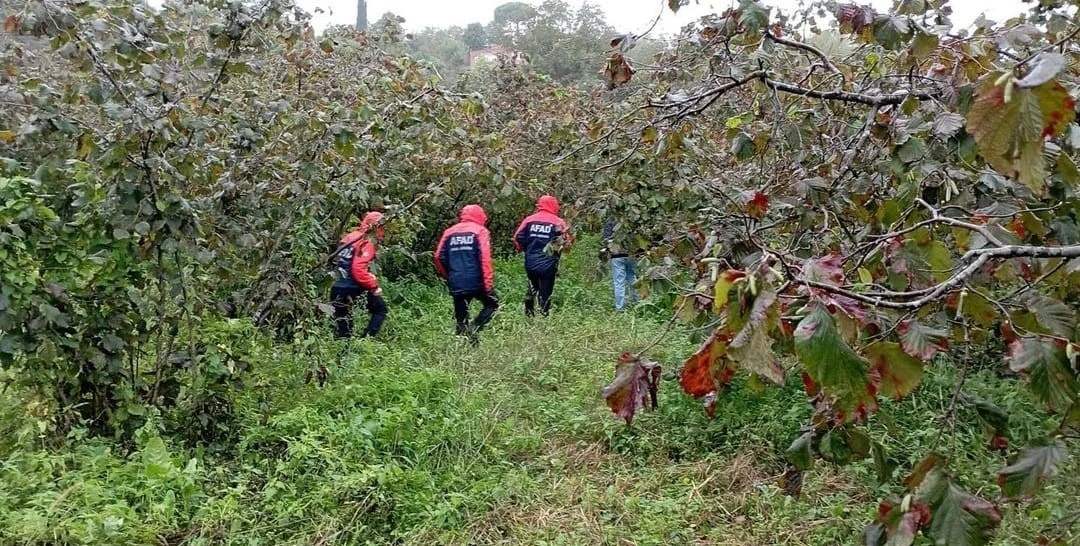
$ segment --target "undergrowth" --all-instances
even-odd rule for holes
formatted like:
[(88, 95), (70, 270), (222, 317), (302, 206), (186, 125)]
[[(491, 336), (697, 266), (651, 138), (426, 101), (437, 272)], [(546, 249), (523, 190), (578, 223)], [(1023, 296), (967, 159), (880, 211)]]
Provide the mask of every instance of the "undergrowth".
[[(665, 331), (668, 315), (664, 306), (645, 302), (626, 314), (612, 311), (610, 287), (596, 278), (594, 254), (587, 246), (565, 259), (551, 318), (526, 319), (522, 314), (523, 277), (519, 260), (497, 263), (497, 285), (504, 305), (476, 348), (453, 336), (452, 306), (442, 287), (410, 279), (385, 286), (391, 314), (379, 340), (334, 341), (324, 332), (308, 333), (291, 344), (273, 344), (241, 322), (216, 325), (217, 331), (241, 333), (250, 370), (245, 385), (229, 393), (230, 421), (214, 443), (194, 443), (183, 433), (165, 434), (188, 422), (173, 415), (151, 415), (131, 445), (88, 436), (79, 428), (59, 441), (51, 437), (27, 393), (7, 391), (0, 399), (0, 543), (9, 544), (851, 544), (874, 514), (876, 498), (901, 491), (900, 478), (933, 445), (952, 456), (950, 468), (975, 493), (994, 498), (997, 486), (985, 478), (1006, 464), (1006, 456), (991, 449), (975, 418), (960, 411), (953, 424), (942, 420), (951, 397), (958, 364), (942, 359), (929, 370), (918, 394), (886, 406), (872, 420), (875, 439), (885, 445), (898, 469), (892, 480), (875, 488), (872, 460), (839, 469), (820, 464), (807, 474), (801, 499), (788, 498), (776, 484), (784, 469), (781, 454), (811, 413), (794, 372), (785, 387), (757, 390), (741, 378), (721, 397), (713, 420), (676, 383), (677, 364), (693, 349), (688, 333), (675, 329), (649, 353), (665, 366), (658, 411), (639, 415), (629, 427), (610, 413), (598, 392), (611, 378), (616, 354), (648, 345)], [(1028, 544), (1041, 533), (1078, 540), (1072, 505), (1080, 488), (1080, 466), (1073, 457), (1036, 502), (1007, 507), (994, 544)], [(1000, 381), (996, 362), (969, 371), (965, 392), (997, 401), (1012, 417), (1013, 446), (1053, 428), (1054, 417), (1025, 410), (1037, 406), (1017, 380)], [(332, 372), (325, 386), (305, 382), (306, 372), (322, 363)]]

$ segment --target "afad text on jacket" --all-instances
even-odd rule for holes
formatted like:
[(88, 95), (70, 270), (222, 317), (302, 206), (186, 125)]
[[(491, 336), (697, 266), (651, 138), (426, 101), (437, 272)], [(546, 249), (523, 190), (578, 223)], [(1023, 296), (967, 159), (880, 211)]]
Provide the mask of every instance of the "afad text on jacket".
[(487, 219), (485, 211), (478, 205), (472, 204), (462, 208), (459, 222), (444, 231), (435, 250), (434, 259), (436, 269), (439, 275), (448, 281), (449, 290), (452, 295), (489, 293), (494, 289), (494, 277), (489, 232), (485, 225)]
[(545, 248), (567, 231), (567, 224), (564, 219), (558, 216), (559, 208), (558, 202), (553, 196), (545, 195), (538, 199), (536, 211), (524, 219), (515, 231), (513, 242), (516, 250), (525, 253), (525, 266), (528, 273), (543, 275), (554, 274), (557, 269), (559, 261), (559, 252), (546, 253)]

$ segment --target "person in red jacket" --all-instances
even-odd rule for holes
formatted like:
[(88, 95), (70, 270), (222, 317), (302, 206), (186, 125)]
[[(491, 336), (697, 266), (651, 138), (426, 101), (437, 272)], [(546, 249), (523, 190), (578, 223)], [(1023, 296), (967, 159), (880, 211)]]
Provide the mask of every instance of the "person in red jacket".
[(535, 300), (539, 296), (541, 312), (546, 316), (548, 315), (561, 252), (570, 248), (572, 241), (566, 221), (558, 216), (559, 204), (555, 197), (545, 194), (538, 199), (535, 212), (524, 219), (515, 232), (513, 239), (515, 250), (525, 253), (525, 268), (528, 279), (528, 285), (525, 302), (525, 312), (527, 316), (534, 316)]
[(346, 246), (336, 257), (338, 279), (331, 288), (331, 303), (334, 309), (336, 328), (336, 337), (343, 338), (351, 337), (353, 327), (352, 308), (358, 298), (365, 296), (370, 319), (363, 333), (363, 337), (373, 337), (379, 332), (388, 312), (377, 277), (369, 270), (376, 256), (376, 242), (381, 242), (385, 230), (379, 225), (383, 217), (383, 213), (372, 211), (365, 215), (359, 227), (342, 238), (341, 244)]
[[(435, 250), (433, 258), (437, 273), (446, 280), (453, 303), (458, 335), (468, 335), (474, 344), (477, 340), (476, 334), (489, 322), (500, 305), (494, 287), (494, 276), (489, 231), (485, 226), (487, 219), (485, 211), (478, 205), (470, 204), (462, 209), (459, 222), (444, 231)], [(479, 300), (484, 306), (470, 326), (469, 321), (469, 304), (474, 300)]]

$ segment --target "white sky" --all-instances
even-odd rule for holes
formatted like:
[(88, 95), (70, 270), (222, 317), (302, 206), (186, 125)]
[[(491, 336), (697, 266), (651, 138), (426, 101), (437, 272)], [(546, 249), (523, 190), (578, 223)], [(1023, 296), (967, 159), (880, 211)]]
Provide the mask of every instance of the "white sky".
[[(508, 0), (368, 0), (368, 20), (372, 23), (388, 10), (406, 19), (405, 28), (413, 31), (428, 27), (464, 26), (472, 22), (486, 23), (491, 20), (494, 8)], [(606, 13), (608, 21), (621, 32), (640, 32), (646, 30), (664, 5), (664, 12), (657, 29), (661, 34), (676, 34), (681, 27), (708, 13), (720, 12), (737, 3), (737, 0), (692, 0), (675, 14), (666, 8), (667, 0), (591, 0)], [(953, 11), (953, 22), (959, 26), (967, 26), (984, 12), (989, 19), (1000, 22), (1026, 11), (1031, 4), (1024, 4), (1019, 0), (950, 0)], [(356, 0), (296, 0), (299, 5), (314, 15), (313, 24), (320, 31), (330, 24), (355, 24)], [(892, 5), (892, 0), (856, 0), (860, 4), (869, 4), (883, 12)], [(763, 0), (767, 4), (790, 10), (798, 4), (798, 0)], [(579, 6), (583, 0), (566, 0), (573, 7)], [(542, 0), (525, 0), (529, 4), (538, 5)], [(316, 7), (322, 8), (325, 13), (313, 14)]]

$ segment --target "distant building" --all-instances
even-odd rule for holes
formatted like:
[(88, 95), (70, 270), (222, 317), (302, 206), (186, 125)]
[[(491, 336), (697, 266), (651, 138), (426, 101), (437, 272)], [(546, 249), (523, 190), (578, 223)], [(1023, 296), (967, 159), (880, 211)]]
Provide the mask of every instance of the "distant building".
[(528, 63), (528, 57), (524, 52), (511, 50), (501, 46), (496, 45), (481, 49), (475, 49), (468, 52), (468, 68), (473, 69), (479, 62), (489, 62), (495, 64), (501, 63), (510, 64), (514, 66), (520, 66)]

